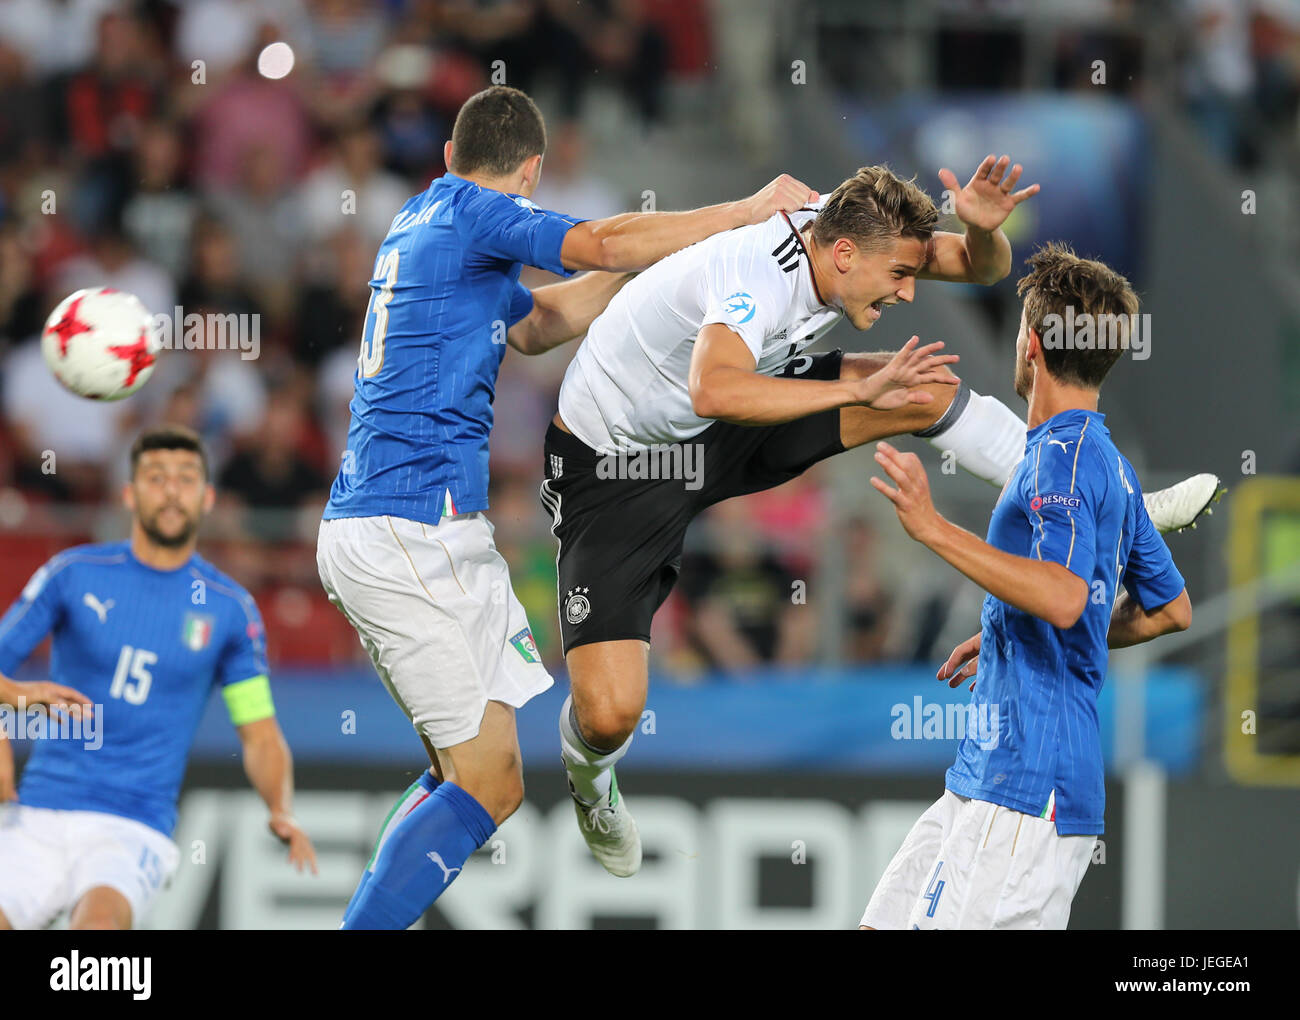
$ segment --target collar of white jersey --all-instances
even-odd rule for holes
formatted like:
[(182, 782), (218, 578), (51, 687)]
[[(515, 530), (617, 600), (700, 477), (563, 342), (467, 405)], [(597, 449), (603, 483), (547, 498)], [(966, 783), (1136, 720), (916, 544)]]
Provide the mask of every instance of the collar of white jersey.
[[(814, 301), (813, 310), (820, 308), (840, 312), (838, 308), (825, 301), (818, 286), (812, 267), (812, 258), (799, 229), (795, 227), (788, 213), (781, 211), (781, 216), (794, 236), (796, 243), (803, 254), (806, 268), (806, 274), (805, 278), (810, 287)], [(824, 198), (807, 205), (796, 212), (818, 212), (824, 204)]]

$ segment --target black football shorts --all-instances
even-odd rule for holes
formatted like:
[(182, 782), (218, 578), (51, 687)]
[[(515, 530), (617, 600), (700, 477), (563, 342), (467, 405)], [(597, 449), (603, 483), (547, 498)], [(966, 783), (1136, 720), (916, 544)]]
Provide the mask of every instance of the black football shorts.
[[(779, 425), (749, 427), (718, 421), (693, 438), (638, 454), (604, 456), (551, 423), (546, 436), (541, 502), (552, 518), (552, 531), (559, 543), (558, 572), (559, 614), (564, 651), (588, 643), (626, 639), (649, 640), (652, 617), (668, 596), (679, 574), (687, 525), (702, 510), (725, 499), (775, 487), (805, 471), (810, 465), (843, 451), (838, 408)], [(843, 351), (796, 357), (780, 374), (793, 377), (828, 380), (839, 378)]]

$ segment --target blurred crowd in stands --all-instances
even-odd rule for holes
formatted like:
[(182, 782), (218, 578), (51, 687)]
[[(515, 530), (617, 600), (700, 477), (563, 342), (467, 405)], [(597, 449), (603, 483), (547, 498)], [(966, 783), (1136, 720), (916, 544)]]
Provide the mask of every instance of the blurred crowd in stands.
[(1274, 138), (1286, 139), (1291, 160), (1300, 141), (1300, 0), (920, 0), (904, 6), (861, 0), (858, 17), (846, 14), (843, 5), (826, 3), (838, 16), (824, 25), (820, 41), (829, 70), (844, 84), (891, 90), (898, 80), (902, 32), (926, 37), (923, 60), (937, 90), (1015, 91), (1026, 87), (1095, 92), (1101, 70), (1108, 93), (1140, 98), (1150, 93), (1156, 54), (1172, 59), (1176, 79), (1171, 90), (1221, 158), (1248, 169), (1270, 155), (1261, 150)]
[(1191, 112), (1207, 139), (1222, 157), (1239, 166), (1252, 167), (1264, 156), (1259, 147), (1260, 138), (1277, 135), (1289, 140), (1288, 151), (1292, 161), (1300, 145), (1300, 0), (1184, 0), (1190, 43), (1184, 71), (1184, 90)]
[[(442, 172), (442, 143), (462, 100), (494, 80), (549, 89), (552, 137), (538, 204), (594, 219), (632, 208), (633, 197), (585, 170), (584, 93), (594, 81), (621, 94), (628, 115), (652, 126), (663, 117), (666, 77), (701, 72), (707, 60), (707, 13), (704, 0), (595, 0), (578, 5), (565, 0), (397, 0), (301, 0), (114, 3), (110, 0), (7, 0), (0, 10), (0, 539), (6, 604), (41, 559), (72, 541), (107, 537), (93, 514), (69, 518), (66, 509), (115, 503), (130, 438), (139, 427), (163, 420), (189, 424), (204, 436), (213, 460), (219, 507), (205, 527), (204, 552), (255, 592), (267, 617), (272, 655), (286, 662), (349, 661), (361, 655), (347, 622), (326, 603), (315, 578), (314, 531), (342, 450), (374, 251), (403, 202)], [(817, 489), (809, 484), (782, 493), (757, 510), (731, 511), (726, 543), (695, 550), (678, 600), (666, 610), (659, 643), (672, 663), (697, 670), (809, 659), (808, 612), (791, 614), (793, 574), (811, 570), (811, 549), (775, 549), (766, 539), (816, 509)], [(210, 334), (199, 349), (164, 353), (149, 384), (130, 400), (105, 405), (65, 394), (44, 367), (37, 336), (48, 312), (67, 292), (100, 284), (133, 292), (152, 311), (175, 319), (199, 315), (212, 331), (223, 321), (257, 324), (252, 351)], [(536, 496), (541, 438), (568, 358), (510, 358), (501, 377), (492, 466), (496, 535), (548, 660), (556, 659), (554, 545)], [(293, 73), (274, 79), (258, 56), (275, 41), (290, 43)]]
[[(639, 206), (641, 199), (589, 170), (583, 117), (593, 86), (618, 96), (629, 118), (652, 128), (670, 117), (670, 83), (721, 72), (747, 58), (734, 26), (775, 15), (775, 0), (169, 0), (5, 0), (0, 5), (0, 595), (6, 605), (41, 559), (72, 540), (117, 537), (84, 517), (69, 530), (65, 508), (115, 503), (131, 435), (142, 426), (165, 420), (190, 424), (205, 437), (212, 455), (220, 505), (205, 533), (204, 552), (253, 591), (267, 614), (272, 653), (286, 663), (359, 659), (355, 636), (320, 593), (314, 562), (314, 529), (345, 443), (352, 382), (375, 250), (400, 204), (442, 172), (442, 144), (462, 100), (495, 80), (545, 92), (551, 135), (538, 204), (592, 219)], [(816, 542), (828, 515), (817, 471), (778, 490), (721, 506), (695, 529), (678, 589), (656, 624), (656, 654), (683, 673), (816, 659)], [(66, 394), (44, 368), (37, 337), (46, 314), (70, 291), (100, 284), (134, 292), (155, 314), (245, 317), (258, 324), (256, 359), (209, 337), (204, 349), (168, 352), (143, 391), (124, 403), (94, 403)], [(556, 662), (554, 543), (537, 500), (542, 437), (568, 356), (506, 357), (497, 395), (492, 469), (497, 537), (548, 662)], [(1280, 0), (1186, 0), (1194, 44), (1187, 63), (1188, 95), (1211, 132), (1245, 101), (1267, 117), (1296, 117), (1298, 4)], [(901, 654), (889, 644), (891, 600), (873, 568), (877, 535), (866, 522), (850, 522), (843, 537), (847, 572), (845, 647), (854, 662)], [(258, 64), (258, 56), (279, 40), (293, 49), (292, 73)], [(961, 60), (939, 60), (951, 87), (963, 87)]]

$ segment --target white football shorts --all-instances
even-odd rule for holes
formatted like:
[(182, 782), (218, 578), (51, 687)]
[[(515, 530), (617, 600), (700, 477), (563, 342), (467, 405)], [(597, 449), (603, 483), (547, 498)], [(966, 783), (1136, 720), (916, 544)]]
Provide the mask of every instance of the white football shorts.
[(1091, 861), (1097, 837), (1084, 835), (1057, 835), (1054, 820), (1027, 815), (986, 801), (968, 799), (947, 790), (916, 822), (882, 876), (861, 919), (860, 925), (877, 929), (1066, 929), (1072, 900)]
[(526, 615), (511, 587), (507, 564), (493, 544), (493, 526), (480, 511), (446, 517), (435, 526), (391, 516), (322, 520), (318, 536), (317, 566), (326, 593), (353, 624), (384, 685), (417, 729), (436, 748), (448, 748), (477, 736), (488, 701), (499, 701), (518, 708), (554, 683), (539, 656)]
[(107, 886), (119, 891), (130, 903), (133, 927), (138, 928), (163, 887), (169, 882), (179, 865), (179, 850), (169, 837), (141, 822), (100, 811), (51, 809), (13, 803), (0, 806), (0, 910), (14, 929), (41, 929), (50, 925), (65, 911), (69, 911), (93, 888)]

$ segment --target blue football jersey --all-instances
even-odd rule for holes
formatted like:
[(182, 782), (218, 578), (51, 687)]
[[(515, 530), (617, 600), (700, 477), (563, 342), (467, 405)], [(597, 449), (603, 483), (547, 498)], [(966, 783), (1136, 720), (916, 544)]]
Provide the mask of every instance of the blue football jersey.
[(71, 548), (53, 557), (34, 574), (19, 598), (0, 621), (0, 672), (10, 676), (47, 634), (52, 634), (50, 680), (81, 690), (96, 705), (95, 739), (34, 739), (19, 790), (19, 803), (46, 808), (101, 811), (137, 820), (169, 836), (176, 822), (176, 803), (194, 734), (213, 688), (267, 676), (264, 628), (256, 605), (246, 591), (196, 554), (181, 568), (165, 572), (139, 562), (126, 541)]
[(565, 233), (580, 221), (538, 208), (525, 198), (490, 190), (448, 173), (402, 206), (376, 258), (355, 383), (347, 445), (324, 515), (326, 519), (388, 514), (435, 525), (443, 515), (487, 509), (489, 441), (496, 379), (506, 348), (506, 331), (533, 309), (532, 295), (518, 280), (523, 263), (567, 276), (559, 254)]
[(988, 595), (984, 601), (981, 620), (982, 643), (971, 709), (977, 732), (968, 731), (945, 778), (948, 790), (1054, 820), (1059, 835), (1103, 833), (1104, 771), (1097, 707), (1108, 663), (1107, 634), (1119, 583), (1148, 612), (1177, 598), (1185, 583), (1146, 511), (1136, 472), (1113, 444), (1101, 413), (1070, 409), (1028, 431), (1025, 456), (993, 511), (987, 535), (988, 543), (1013, 555), (1059, 563), (1089, 584), (1089, 597), (1082, 617), (1065, 631)]

